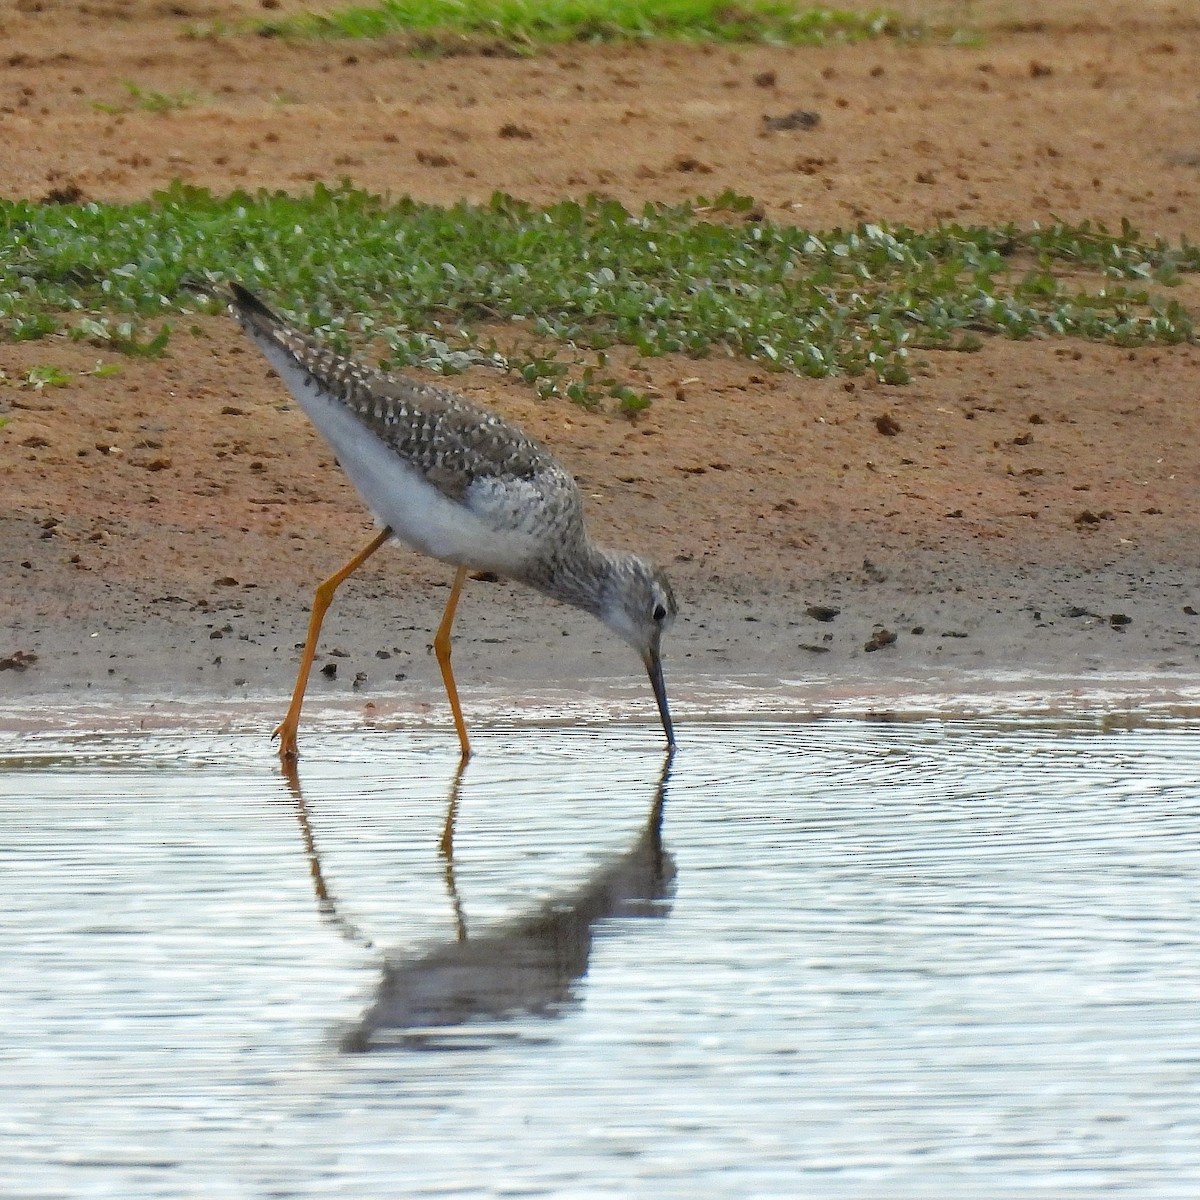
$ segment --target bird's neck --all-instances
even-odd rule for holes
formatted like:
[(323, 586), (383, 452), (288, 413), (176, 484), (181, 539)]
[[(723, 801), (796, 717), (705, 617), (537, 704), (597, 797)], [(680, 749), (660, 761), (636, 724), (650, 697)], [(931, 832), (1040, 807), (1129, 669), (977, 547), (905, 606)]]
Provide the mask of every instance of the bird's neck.
[(614, 573), (616, 558), (615, 553), (593, 544), (585, 535), (579, 542), (540, 564), (524, 580), (547, 595), (599, 617), (604, 606), (608, 581)]

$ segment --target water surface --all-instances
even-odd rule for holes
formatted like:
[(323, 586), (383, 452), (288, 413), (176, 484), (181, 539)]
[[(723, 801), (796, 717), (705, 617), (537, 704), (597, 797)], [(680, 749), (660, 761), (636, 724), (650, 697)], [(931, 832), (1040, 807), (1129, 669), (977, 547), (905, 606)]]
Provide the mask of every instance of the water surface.
[[(1200, 745), (1188, 723), (1024, 720), (687, 724), (667, 778), (653, 728), (479, 730), (474, 761), (456, 782), (453, 735), (409, 731), (310, 735), (296, 788), (284, 779), (260, 734), (13, 735), (0, 743), (0, 1196), (15, 1197), (801, 1196), (1198, 1196), (1200, 1188)], [(439, 849), (453, 799), (453, 855)]]

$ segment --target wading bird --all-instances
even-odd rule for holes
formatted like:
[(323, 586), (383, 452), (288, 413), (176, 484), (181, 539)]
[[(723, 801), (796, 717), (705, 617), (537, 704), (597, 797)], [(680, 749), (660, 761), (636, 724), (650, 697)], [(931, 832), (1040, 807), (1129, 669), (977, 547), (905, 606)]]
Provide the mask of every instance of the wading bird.
[(579, 490), (571, 474), (545, 449), (513, 424), (452, 391), (376, 369), (335, 352), (285, 321), (246, 288), (234, 282), (225, 287), (189, 281), (188, 288), (224, 301), (336, 455), (339, 464), (382, 528), (361, 551), (316, 588), (307, 636), (289, 709), (276, 731), (283, 760), (296, 759), (299, 718), (323, 618), (339, 585), (389, 540), (397, 539), (458, 569), (433, 643), (465, 760), (470, 756), (470, 745), (451, 665), (451, 628), (467, 571), (487, 571), (518, 581), (594, 615), (638, 652), (647, 670), (669, 747), (675, 745), (660, 656), (661, 637), (675, 619), (677, 604), (665, 575), (636, 555), (597, 547), (586, 532)]

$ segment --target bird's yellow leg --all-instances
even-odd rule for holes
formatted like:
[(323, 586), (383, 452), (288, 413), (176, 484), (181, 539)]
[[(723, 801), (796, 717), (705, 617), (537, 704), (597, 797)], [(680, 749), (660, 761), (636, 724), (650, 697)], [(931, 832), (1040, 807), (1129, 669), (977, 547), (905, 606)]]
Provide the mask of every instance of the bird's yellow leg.
[(451, 665), (451, 630), (457, 606), (467, 572), (466, 566), (460, 566), (456, 574), (442, 619), (434, 639), (433, 646), (442, 675), (461, 745), (463, 764), (470, 756), (471, 750)]
[(287, 763), (297, 758), (297, 733), (301, 710), (323, 620), (338, 586), (393, 536), (390, 528), (383, 528), (366, 547), (352, 558), (339, 570), (319, 584), (315, 591), (306, 641), (291, 701), (286, 716), (272, 734), (280, 740), (279, 755)]

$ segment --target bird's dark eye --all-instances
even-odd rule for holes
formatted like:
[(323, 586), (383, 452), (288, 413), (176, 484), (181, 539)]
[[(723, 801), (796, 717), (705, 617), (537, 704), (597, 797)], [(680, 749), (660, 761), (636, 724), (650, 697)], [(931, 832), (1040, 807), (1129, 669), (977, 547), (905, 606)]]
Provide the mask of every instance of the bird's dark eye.
[(667, 614), (667, 611), (663, 605), (657, 604), (654, 609), (653, 614), (653, 618), (656, 622), (660, 622), (664, 620)]

